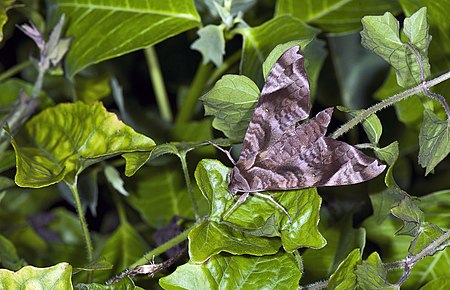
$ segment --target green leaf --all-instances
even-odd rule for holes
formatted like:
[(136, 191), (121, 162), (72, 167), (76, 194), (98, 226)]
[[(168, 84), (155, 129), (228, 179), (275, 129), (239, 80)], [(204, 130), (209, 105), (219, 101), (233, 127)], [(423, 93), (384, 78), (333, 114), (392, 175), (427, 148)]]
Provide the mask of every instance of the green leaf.
[(0, 152), (0, 173), (10, 169), (15, 166), (15, 155), (12, 150), (6, 150), (2, 152)]
[(276, 11), (276, 15), (288, 14), (310, 24), (318, 27), (326, 32), (339, 33), (359, 30), (361, 26), (360, 19), (366, 15), (372, 15), (390, 11), (396, 15), (401, 9), (396, 1), (382, 0), (350, 0), (346, 1), (338, 0), (329, 0), (303, 1), (299, 3), (294, 0), (282, 0), (277, 2)]
[(13, 272), (8, 270), (0, 269), (0, 289), (54, 289), (54, 290), (61, 289), (73, 289), (71, 281), (72, 267), (67, 263), (60, 263), (54, 266), (46, 268), (40, 268), (29, 266), (24, 267), (17, 272)]
[(229, 226), (223, 223), (219, 223), (212, 221), (205, 220), (193, 228), (189, 234), (189, 254), (192, 261), (196, 263), (202, 263), (211, 257), (221, 252), (225, 252), (237, 255), (245, 255), (243, 254), (258, 256), (270, 255), (277, 253), (281, 245), (279, 239), (273, 238), (259, 237), (244, 233), (239, 230)]
[[(171, 220), (173, 216), (180, 216), (188, 218), (194, 218), (192, 204), (189, 197), (182, 172), (174, 169), (173, 165), (169, 166), (155, 166), (142, 168), (135, 176), (128, 180), (130, 195), (127, 200), (132, 207), (138, 211), (145, 222), (155, 228), (162, 228)], [(197, 200), (202, 198), (198, 193)]]
[(327, 288), (330, 289), (342, 290), (349, 289), (355, 289), (357, 280), (356, 274), (354, 273), (356, 266), (360, 263), (361, 259), (361, 254), (359, 249), (356, 249), (349, 253), (345, 260), (340, 263), (337, 269), (330, 277), (329, 282)]
[(48, 7), (52, 18), (56, 17), (56, 13), (65, 14), (68, 19), (68, 25), (66, 35), (74, 38), (66, 60), (66, 73), (72, 77), (78, 72), (89, 65), (156, 44), (166, 39), (198, 26), (200, 19), (195, 9), (193, 1), (177, 0), (162, 1), (140, 0), (131, 0), (126, 2), (114, 0), (108, 0), (93, 4), (90, 0), (52, 0)]
[(105, 280), (118, 273), (124, 270), (135, 261), (142, 257), (149, 248), (145, 241), (143, 239), (132, 226), (127, 222), (122, 222), (120, 226), (110, 235), (100, 254), (103, 257), (110, 263), (114, 265), (113, 269), (110, 271), (105, 271), (99, 272), (96, 276), (100, 281)]
[[(373, 51), (393, 66), (396, 72), (398, 84), (403, 87), (409, 87), (420, 83), (420, 79), (419, 66), (415, 55), (409, 46), (400, 39), (399, 32), (399, 23), (391, 13), (387, 12), (382, 16), (366, 16), (362, 19), (363, 27), (361, 34), (362, 40), (361, 42), (364, 47)], [(410, 17), (405, 18), (403, 31), (409, 40), (419, 53), (423, 66), (425, 80), (430, 76), (430, 65), (428, 59), (428, 47), (431, 41), (431, 37), (428, 32), (428, 23), (426, 19), (426, 8), (422, 8)]]
[(125, 277), (116, 283), (108, 285), (99, 284), (95, 283), (88, 284), (80, 283), (76, 285), (75, 289), (80, 290), (132, 290), (143, 289), (135, 285), (132, 279), (128, 277)]
[(412, 242), (408, 250), (412, 255), (415, 255), (419, 253), (431, 243), (441, 236), (444, 232), (444, 231), (435, 225), (431, 223), (425, 222), (426, 223), (422, 223), (420, 227), (416, 236)]
[(298, 288), (298, 284), (301, 276), (301, 272), (298, 268), (295, 259), (292, 254), (281, 252), (275, 255), (259, 257), (245, 256), (218, 255), (213, 257), (204, 264), (195, 264), (190, 262), (181, 266), (172, 274), (160, 279), (160, 286), (164, 289), (294, 289)]
[(95, 271), (110, 270), (113, 268), (113, 264), (107, 261), (104, 257), (100, 257), (100, 258), (88, 263), (89, 264), (84, 265), (74, 268), (73, 273), (74, 274), (76, 274), (82, 271)]
[(404, 196), (400, 202), (397, 206), (391, 209), (391, 213), (396, 217), (403, 221), (404, 225), (402, 227), (396, 234), (403, 235), (408, 235), (415, 236), (419, 229), (421, 223), (423, 222), (424, 218), (423, 212), (414, 203), (410, 196)]
[(398, 141), (393, 142), (387, 146), (382, 148), (376, 148), (374, 151), (376, 156), (381, 160), (385, 161), (389, 166), (389, 167), (386, 173), (385, 180), (385, 184), (390, 188), (396, 188), (399, 190), (401, 190), (398, 186), (394, 178), (394, 166), (399, 156), (399, 145)]
[(241, 141), (247, 129), (249, 121), (253, 113), (253, 109), (257, 103), (260, 91), (253, 81), (245, 76), (231, 75), (225, 75), (220, 79), (208, 93), (201, 97), (205, 108), (205, 115), (210, 115), (214, 116), (213, 127), (221, 131), (232, 141)]
[(380, 224), (390, 215), (391, 209), (399, 204), (403, 197), (405, 197), (405, 193), (399, 189), (394, 187), (395, 188), (388, 188), (380, 192), (373, 194), (369, 195), (374, 213), (372, 214), (375, 218), (377, 223)]
[(8, 188), (16, 186), (13, 180), (9, 178), (4, 176), (0, 176), (0, 192)]
[(19, 186), (34, 187), (44, 187), (63, 180), (72, 185), (78, 174), (87, 167), (102, 160), (127, 152), (146, 151), (151, 151), (155, 144), (150, 138), (137, 133), (131, 128), (120, 122), (114, 113), (108, 113), (101, 103), (97, 103), (91, 106), (79, 102), (71, 104), (60, 104), (42, 112), (30, 120), (12, 142), (16, 153), (16, 162), (17, 170), (15, 181)]
[[(366, 134), (369, 140), (372, 144), (378, 144), (380, 138), (382, 133), (382, 126), (380, 121), (378, 117), (374, 114), (372, 114), (361, 123)], [(358, 115), (364, 111), (365, 110), (351, 110), (341, 106), (337, 106), (338, 110), (345, 112), (350, 114), (350, 116), (354, 117)]]
[(432, 280), (420, 288), (420, 290), (443, 290), (450, 289), (450, 277), (439, 277), (433, 280)]
[(263, 78), (260, 69), (266, 58), (276, 45), (294, 40), (304, 42), (308, 42), (314, 39), (320, 31), (303, 23), (289, 16), (281, 16), (272, 19), (257, 27), (251, 28), (240, 28), (235, 31), (243, 35), (244, 41), (243, 52), (240, 65), (240, 70), (242, 74), (247, 76), (254, 80), (260, 86), (263, 82)]
[(365, 245), (366, 233), (364, 228), (353, 228), (353, 214), (349, 213), (347, 214), (341, 219), (337, 221), (322, 212), (321, 223), (320, 221), (319, 227), (320, 233), (323, 235), (327, 242), (326, 246), (318, 250), (312, 249), (306, 249), (302, 255), (302, 257), (306, 273), (308, 273), (308, 281), (312, 281), (329, 278), (332, 273), (335, 272), (341, 262), (346, 259), (347, 255), (356, 248), (360, 249), (361, 253), (364, 249)]
[(199, 37), (196, 41), (192, 43), (191, 48), (198, 51), (202, 54), (203, 63), (205, 64), (211, 61), (218, 67), (222, 65), (223, 61), (223, 56), (225, 53), (225, 42), (224, 35), (223, 26), (215, 25), (207, 25), (199, 30), (197, 33)]
[(419, 164), (426, 169), (425, 175), (427, 175), (447, 156), (450, 151), (449, 122), (446, 120), (442, 120), (436, 116), (433, 112), (429, 110), (424, 111), (423, 121), (419, 136)]
[(15, 247), (13, 243), (2, 235), (0, 235), (0, 265), (4, 268), (15, 271), (19, 270), (19, 269), (25, 265), (25, 261), (22, 259), (20, 259), (18, 255)]
[(425, 196), (421, 196), (419, 200), (416, 203), (419, 208), (424, 212), (426, 221), (431, 222), (438, 225), (442, 228), (450, 228), (450, 190), (444, 190), (429, 194)]
[(82, 101), (87, 104), (92, 104), (105, 98), (108, 97), (111, 93), (110, 81), (111, 77), (109, 74), (102, 74), (87, 78), (85, 77), (75, 77), (75, 87), (77, 99)]
[(0, 4), (0, 43), (3, 39), (3, 27), (7, 21), (8, 19), (8, 18), (7, 14), (8, 10), (12, 8), (15, 1), (16, 0), (3, 0)]
[(361, 265), (357, 265), (355, 272), (357, 278), (357, 282), (358, 286), (362, 289), (372, 290), (381, 289), (398, 289), (397, 287), (392, 285), (387, 282), (387, 273), (383, 266), (380, 258), (378, 253), (374, 252), (366, 259), (368, 260), (363, 261)]

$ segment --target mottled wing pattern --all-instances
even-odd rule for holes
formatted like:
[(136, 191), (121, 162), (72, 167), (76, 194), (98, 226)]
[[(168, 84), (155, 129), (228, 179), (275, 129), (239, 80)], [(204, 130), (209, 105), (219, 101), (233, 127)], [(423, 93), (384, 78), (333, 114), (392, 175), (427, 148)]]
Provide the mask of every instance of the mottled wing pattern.
[(282, 137), (283, 134), (294, 131), (296, 122), (307, 118), (309, 114), (310, 104), (310, 93), (309, 84), (304, 66), (304, 58), (298, 46), (295, 46), (286, 51), (278, 60), (274, 65), (268, 76), (245, 136), (242, 149), (237, 163), (247, 169), (252, 167), (254, 159), (257, 153), (266, 150)]
[(314, 118), (302, 124), (295, 129), (295, 134), (289, 133), (283, 137), (266, 151), (257, 154), (253, 167), (247, 170), (240, 170), (240, 174), (246, 179), (252, 191), (297, 189), (311, 187), (345, 185), (359, 183), (375, 177), (381, 173), (385, 168), (379, 161), (366, 155), (354, 147), (344, 142), (325, 137), (326, 129), (331, 119), (332, 109), (330, 108), (321, 112)]

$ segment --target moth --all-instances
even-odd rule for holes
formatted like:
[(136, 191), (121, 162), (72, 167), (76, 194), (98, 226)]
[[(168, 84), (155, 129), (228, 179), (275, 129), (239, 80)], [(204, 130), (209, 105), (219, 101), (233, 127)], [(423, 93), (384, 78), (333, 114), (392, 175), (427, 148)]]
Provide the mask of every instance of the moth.
[(244, 202), (250, 193), (269, 199), (289, 216), (286, 210), (268, 195), (258, 193), (262, 191), (300, 189), (312, 187), (335, 186), (354, 184), (369, 180), (379, 175), (386, 167), (376, 159), (368, 156), (353, 146), (346, 143), (325, 136), (334, 108), (328, 108), (320, 112), (314, 117), (299, 125), (297, 123), (307, 118), (310, 110), (310, 90), (308, 78), (304, 66), (304, 57), (299, 46), (294, 46), (283, 53), (273, 66), (262, 89), (259, 99), (245, 135), (242, 148), (238, 160), (234, 162), (229, 152), (225, 151), (234, 164), (233, 168), (229, 176), (229, 189), (232, 195), (242, 194), (233, 207), (225, 214), (224, 218), (238, 205)]

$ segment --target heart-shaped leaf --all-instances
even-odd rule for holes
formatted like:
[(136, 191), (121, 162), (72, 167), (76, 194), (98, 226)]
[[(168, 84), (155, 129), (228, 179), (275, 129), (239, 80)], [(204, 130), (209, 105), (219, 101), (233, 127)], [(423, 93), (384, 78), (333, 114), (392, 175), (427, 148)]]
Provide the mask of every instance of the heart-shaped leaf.
[[(57, 183), (63, 180), (70, 184), (74, 183), (78, 174), (88, 166), (103, 160), (120, 154), (143, 151), (151, 151), (155, 144), (150, 138), (135, 132), (132, 128), (127, 126), (119, 120), (115, 114), (107, 112), (101, 103), (88, 105), (79, 102), (75, 103), (60, 104), (42, 112), (30, 120), (12, 141), (16, 154), (16, 162), (17, 170), (15, 181), (19, 186), (30, 187), (42, 187)], [(136, 167), (136, 164), (130, 164), (127, 159), (127, 167)]]

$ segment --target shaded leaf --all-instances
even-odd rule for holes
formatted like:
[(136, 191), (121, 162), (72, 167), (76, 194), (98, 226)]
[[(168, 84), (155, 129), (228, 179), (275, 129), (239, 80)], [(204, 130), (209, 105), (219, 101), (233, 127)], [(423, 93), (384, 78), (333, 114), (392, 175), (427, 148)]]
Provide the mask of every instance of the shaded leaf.
[(77, 175), (88, 166), (110, 157), (128, 152), (143, 151), (151, 151), (155, 144), (151, 139), (138, 133), (118, 120), (116, 114), (108, 113), (100, 102), (90, 106), (78, 102), (71, 104), (60, 104), (44, 111), (31, 119), (12, 142), (16, 153), (16, 162), (17, 170), (15, 181), (19, 186), (36, 187), (44, 187), (63, 180), (70, 184), (74, 183)]
[(347, 1), (333, 0), (302, 1), (301, 4), (293, 0), (282, 0), (277, 2), (276, 11), (276, 15), (289, 14), (303, 21), (320, 28), (326, 32), (338, 33), (352, 31), (360, 29), (361, 25), (360, 20), (363, 16), (376, 14), (390, 11), (395, 14), (401, 11), (398, 2), (386, 0), (351, 0)]
[(253, 113), (253, 109), (257, 103), (260, 91), (253, 81), (245, 76), (231, 75), (225, 75), (220, 79), (208, 93), (201, 97), (205, 108), (205, 115), (210, 115), (214, 116), (213, 127), (221, 131), (232, 141), (241, 141), (247, 129), (249, 121)]
[(382, 223), (389, 215), (391, 213), (391, 209), (399, 204), (400, 202), (405, 196), (404, 192), (397, 188), (387, 188), (387, 189), (369, 196), (371, 201), (372, 207), (374, 212), (373, 214), (378, 224)]
[(357, 265), (356, 268), (355, 273), (357, 277), (357, 284), (360, 288), (369, 290), (382, 289), (398, 289), (397, 287), (392, 285), (387, 282), (387, 273), (383, 266), (380, 258), (378, 253), (374, 252), (366, 259), (368, 260), (363, 261), (361, 265)]
[(258, 257), (248, 256), (217, 255), (213, 257), (204, 264), (195, 264), (190, 262), (181, 266), (172, 274), (160, 279), (160, 286), (164, 289), (297, 289), (301, 274), (293, 255), (281, 251), (281, 252), (275, 255)]
[(54, 266), (46, 268), (40, 268), (29, 266), (24, 267), (16, 272), (8, 271), (10, 270), (0, 269), (0, 288), (3, 289), (73, 289), (71, 281), (72, 267), (67, 263), (60, 263)]
[(260, 69), (263, 63), (266, 58), (276, 45), (290, 41), (296, 40), (297, 41), (307, 42), (313, 40), (320, 31), (301, 22), (287, 15), (274, 18), (257, 27), (251, 28), (242, 28), (236, 29), (236, 32), (241, 34), (244, 39), (243, 53), (240, 65), (240, 72), (253, 80), (260, 86), (263, 82), (263, 78)]
[(404, 223), (403, 227), (396, 234), (403, 235), (408, 235), (415, 236), (419, 229), (420, 225), (423, 221), (424, 218), (423, 213), (417, 206), (409, 196), (404, 196), (400, 202), (397, 206), (391, 209), (391, 213), (396, 217), (403, 221)]
[[(363, 27), (361, 34), (362, 40), (361, 42), (364, 47), (373, 51), (393, 66), (396, 72), (398, 84), (403, 87), (407, 87), (419, 84), (420, 80), (419, 66), (415, 55), (409, 46), (401, 40), (399, 33), (400, 33), (399, 23), (391, 13), (387, 12), (382, 16), (366, 16), (362, 19)], [(429, 27), (426, 18), (426, 8), (422, 8), (414, 14), (409, 17), (405, 18), (403, 32), (407, 36), (414, 47), (418, 50), (423, 66), (425, 80), (430, 76), (430, 65), (428, 59), (428, 47), (431, 41), (431, 37), (428, 32)]]
[[(126, 199), (132, 207), (138, 211), (145, 222), (155, 228), (162, 228), (170, 221), (173, 216), (179, 216), (189, 218), (194, 218), (192, 206), (181, 170), (175, 170), (173, 166), (164, 166), (144, 167), (132, 178), (128, 180), (131, 195)], [(200, 194), (197, 194), (197, 200), (201, 199)]]
[(0, 235), (0, 265), (4, 268), (15, 271), (19, 270), (19, 269), (25, 265), (25, 261), (18, 256), (16, 249), (13, 243), (2, 235)]
[(444, 232), (444, 231), (435, 225), (430, 223), (424, 222), (426, 223), (422, 223), (418, 231), (417, 235), (411, 243), (411, 244), (408, 250), (412, 255), (416, 255), (420, 252), (431, 243), (441, 236)]
[(192, 1), (176, 0), (163, 1), (135, 0), (125, 2), (114, 0), (107, 0), (95, 4), (87, 0), (52, 0), (48, 8), (53, 19), (56, 13), (65, 14), (69, 24), (65, 35), (75, 37), (66, 60), (66, 72), (70, 77), (89, 65), (112, 58), (158, 43), (163, 40), (195, 27), (199, 24), (200, 20)]
[(75, 77), (75, 87), (77, 99), (82, 101), (88, 104), (92, 104), (105, 98), (111, 94), (111, 90), (110, 83), (111, 76), (108, 74), (103, 74), (96, 76), (87, 78), (85, 77)]
[(440, 120), (431, 110), (425, 110), (424, 112), (423, 121), (419, 136), (419, 164), (426, 169), (425, 176), (429, 173), (447, 156), (450, 151), (449, 122), (446, 120)]
[(130, 265), (143, 256), (149, 249), (148, 245), (132, 226), (127, 222), (122, 222), (120, 226), (110, 235), (100, 254), (100, 256), (105, 258), (106, 261), (114, 265), (113, 269), (100, 272), (95, 276), (100, 280), (105, 280), (118, 273), (126, 269)]
[(356, 274), (354, 273), (356, 266), (360, 263), (361, 259), (361, 254), (359, 249), (356, 249), (349, 253), (345, 260), (340, 263), (337, 269), (330, 277), (329, 282), (327, 288), (330, 289), (340, 289), (344, 290), (349, 289), (355, 289), (357, 280)]
[(81, 271), (95, 271), (110, 270), (113, 268), (113, 264), (109, 262), (103, 257), (100, 258), (88, 263), (88, 264), (77, 267), (74, 268), (73, 273), (74, 274), (76, 274)]
[(213, 25), (207, 25), (199, 30), (197, 33), (199, 37), (197, 40), (192, 43), (191, 48), (198, 51), (202, 54), (203, 63), (207, 63), (210, 61), (214, 63), (218, 67), (222, 64), (223, 60), (223, 56), (225, 53), (225, 41), (223, 33), (223, 26)]
[(15, 166), (15, 155), (12, 150), (6, 150), (2, 152), (0, 152), (0, 173), (12, 168), (13, 167)]
[(416, 202), (417, 206), (424, 212), (426, 221), (431, 222), (443, 228), (450, 228), (450, 190), (444, 190), (432, 193), (425, 196), (420, 197)]

